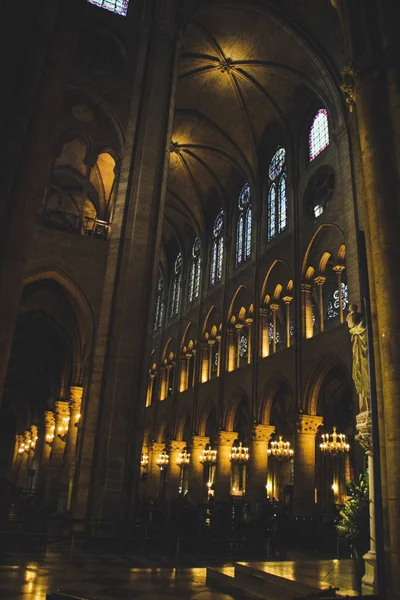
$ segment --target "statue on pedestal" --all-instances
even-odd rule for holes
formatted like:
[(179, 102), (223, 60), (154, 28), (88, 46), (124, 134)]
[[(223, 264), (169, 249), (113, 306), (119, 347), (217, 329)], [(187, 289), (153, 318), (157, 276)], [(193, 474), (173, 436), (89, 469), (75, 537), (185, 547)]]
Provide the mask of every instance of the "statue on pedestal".
[(363, 316), (358, 311), (358, 306), (352, 303), (349, 307), (349, 312), (346, 319), (351, 336), (353, 360), (352, 375), (359, 398), (359, 412), (361, 413), (370, 410), (370, 394), (368, 364), (368, 352), (367, 331)]

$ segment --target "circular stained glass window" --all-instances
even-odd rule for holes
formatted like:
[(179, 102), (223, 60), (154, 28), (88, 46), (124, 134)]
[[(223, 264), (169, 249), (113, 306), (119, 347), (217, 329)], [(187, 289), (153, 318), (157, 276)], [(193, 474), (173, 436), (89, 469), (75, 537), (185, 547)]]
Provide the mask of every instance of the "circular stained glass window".
[(251, 192), (250, 187), (248, 183), (246, 183), (241, 192), (239, 197), (239, 201), (238, 204), (240, 209), (244, 208), (250, 203), (251, 199)]
[(177, 274), (181, 271), (182, 263), (182, 255), (180, 251), (179, 254), (177, 256), (174, 267), (175, 273)]
[(221, 233), (223, 226), (223, 211), (221, 210), (215, 220), (214, 224), (213, 233), (214, 237), (216, 237)]
[(286, 152), (284, 148), (278, 148), (273, 157), (270, 164), (269, 171), (269, 180), (273, 181), (280, 175), (283, 169), (285, 163), (286, 157)]

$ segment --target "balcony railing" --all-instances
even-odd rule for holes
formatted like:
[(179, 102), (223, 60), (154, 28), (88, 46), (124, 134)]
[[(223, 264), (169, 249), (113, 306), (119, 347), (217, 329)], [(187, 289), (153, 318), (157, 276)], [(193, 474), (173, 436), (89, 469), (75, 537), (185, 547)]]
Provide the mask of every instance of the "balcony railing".
[(82, 216), (53, 209), (46, 209), (42, 214), (40, 218), (40, 223), (45, 226), (78, 235), (84, 235), (96, 239), (108, 240), (109, 232), (110, 226), (108, 222), (100, 219)]

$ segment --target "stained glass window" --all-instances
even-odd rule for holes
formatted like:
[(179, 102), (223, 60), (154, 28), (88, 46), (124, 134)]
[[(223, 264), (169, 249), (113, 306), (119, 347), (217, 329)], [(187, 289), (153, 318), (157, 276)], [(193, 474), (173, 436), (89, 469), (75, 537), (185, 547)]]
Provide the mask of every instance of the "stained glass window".
[(161, 328), (163, 319), (164, 307), (164, 281), (162, 276), (160, 274), (157, 287), (156, 308), (153, 328), (155, 332), (156, 331)]
[(195, 238), (192, 248), (191, 266), (189, 284), (189, 288), (188, 299), (189, 303), (191, 303), (198, 298), (200, 289), (200, 280), (201, 258), (201, 248), (200, 241), (198, 237)]
[(108, 10), (122, 16), (126, 16), (128, 8), (129, 0), (88, 0), (88, 2), (94, 5)]
[(218, 365), (219, 355), (218, 351), (215, 351), (213, 358), (212, 364), (211, 366), (213, 374), (218, 372)]
[(239, 266), (241, 263), (249, 258), (251, 254), (252, 236), (252, 224), (251, 201), (251, 190), (249, 185), (247, 182), (239, 195), (238, 204), (238, 213), (236, 231), (236, 266)]
[(310, 161), (314, 160), (329, 144), (328, 114), (326, 109), (320, 109), (314, 117), (309, 134), (309, 153)]
[(213, 286), (222, 279), (223, 269), (224, 242), (223, 235), (224, 215), (221, 209), (215, 220), (213, 230), (213, 238), (211, 250), (210, 280), (210, 285)]
[(287, 226), (287, 202), (286, 169), (286, 153), (284, 148), (279, 147), (275, 153), (271, 161), (268, 173), (269, 177), (268, 208), (268, 241), (272, 240), (276, 235), (284, 231)]
[(246, 335), (242, 334), (239, 341), (239, 354), (240, 358), (244, 359), (248, 357), (248, 340)]
[[(339, 316), (340, 302), (339, 289), (336, 289), (333, 293), (328, 303), (327, 308), (327, 312), (326, 316), (328, 320), (334, 319)], [(342, 305), (344, 311), (348, 308), (349, 300), (348, 285), (342, 281), (341, 285), (342, 295)]]
[(183, 253), (179, 252), (176, 258), (174, 266), (174, 274), (172, 288), (172, 292), (170, 310), (170, 318), (176, 317), (178, 315), (180, 306), (181, 282), (182, 278), (182, 254)]

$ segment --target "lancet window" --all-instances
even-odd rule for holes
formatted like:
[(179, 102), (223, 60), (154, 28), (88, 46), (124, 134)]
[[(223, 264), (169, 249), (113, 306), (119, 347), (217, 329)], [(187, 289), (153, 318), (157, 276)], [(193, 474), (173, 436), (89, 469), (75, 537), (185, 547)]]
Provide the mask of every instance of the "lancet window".
[(251, 195), (251, 190), (249, 185), (247, 182), (239, 195), (238, 204), (238, 213), (236, 229), (236, 266), (238, 266), (247, 260), (251, 256), (252, 238), (252, 218)]
[(326, 109), (320, 109), (314, 117), (309, 134), (309, 158), (311, 162), (328, 146), (330, 141), (329, 138), (328, 114)]
[(156, 331), (161, 328), (163, 320), (164, 310), (164, 280), (162, 275), (160, 274), (157, 286), (156, 308), (154, 321), (153, 330)]
[(183, 253), (179, 252), (176, 258), (174, 266), (174, 275), (173, 279), (171, 300), (170, 311), (170, 318), (174, 318), (178, 315), (180, 306), (181, 285), (182, 279), (182, 254)]
[(94, 5), (105, 9), (115, 13), (122, 16), (126, 16), (128, 8), (129, 0), (88, 0), (88, 2)]
[(269, 181), (268, 202), (268, 242), (286, 229), (287, 225), (287, 206), (286, 171), (286, 150), (280, 146), (276, 151), (271, 161), (268, 174)]
[(189, 305), (197, 299), (199, 295), (200, 289), (200, 281), (201, 259), (201, 247), (200, 240), (197, 236), (193, 243), (192, 250), (189, 285), (188, 298)]
[(213, 286), (222, 280), (223, 270), (224, 239), (223, 237), (224, 219), (224, 214), (222, 208), (215, 219), (213, 230), (213, 237), (211, 251), (210, 281), (210, 285)]

